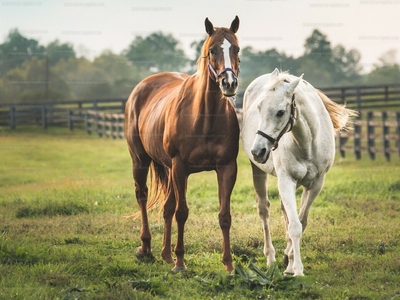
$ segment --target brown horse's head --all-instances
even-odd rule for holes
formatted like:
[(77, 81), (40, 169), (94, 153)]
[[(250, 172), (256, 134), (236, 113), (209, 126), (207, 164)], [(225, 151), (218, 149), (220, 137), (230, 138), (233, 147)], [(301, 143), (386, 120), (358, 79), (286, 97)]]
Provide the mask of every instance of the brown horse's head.
[[(214, 28), (213, 24), (206, 18), (205, 23), (205, 27), (208, 37), (205, 41), (202, 50), (201, 64), (204, 72), (208, 69), (210, 74), (210, 77), (218, 83), (222, 93), (226, 96), (234, 96), (236, 93), (238, 85), (238, 81), (237, 79), (239, 71), (239, 50), (238, 41), (235, 33), (237, 32), (239, 25), (239, 18), (236, 16), (232, 22), (230, 28)], [(206, 62), (203, 58), (207, 58)]]

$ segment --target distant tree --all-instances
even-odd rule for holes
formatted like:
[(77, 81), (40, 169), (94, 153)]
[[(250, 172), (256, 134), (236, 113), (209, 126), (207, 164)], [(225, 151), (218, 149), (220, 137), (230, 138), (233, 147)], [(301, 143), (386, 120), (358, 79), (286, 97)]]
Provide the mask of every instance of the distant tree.
[(395, 65), (377, 67), (370, 72), (367, 76), (366, 81), (366, 83), (371, 85), (378, 84), (399, 84), (400, 82), (400, 66), (397, 64), (393, 64)]
[(397, 54), (396, 50), (389, 50), (382, 55), (379, 59), (379, 63), (375, 64), (374, 68), (366, 77), (366, 83), (371, 85), (376, 84), (396, 84), (400, 83), (400, 66), (396, 60), (396, 54)]
[(50, 65), (56, 65), (57, 63), (60, 59), (64, 59), (75, 58), (76, 54), (74, 50), (72, 45), (68, 43), (60, 44), (59, 40), (55, 40), (47, 45), (46, 50)]
[(49, 79), (46, 86), (45, 59), (34, 57), (24, 62), (21, 66), (9, 70), (0, 80), (0, 86), (5, 87), (5, 92), (4, 99), (0, 99), (4, 102), (40, 102), (60, 100), (64, 99), (68, 93), (68, 87), (59, 76), (59, 75), (50, 70), (49, 75)]
[(204, 39), (197, 41), (193, 41), (190, 46), (191, 48), (195, 50), (195, 56), (193, 60), (190, 60), (190, 68), (188, 71), (189, 74), (196, 72), (197, 68), (197, 62), (201, 54), (202, 47), (205, 41), (205, 39)]
[(60, 60), (52, 70), (59, 75), (68, 87), (69, 89), (69, 98), (74, 99), (97, 98), (102, 98), (109, 97), (111, 93), (111, 85), (108, 80), (107, 71), (99, 68), (86, 58), (82, 57), (80, 58), (71, 58), (67, 60)]
[(291, 56), (286, 55), (284, 52), (280, 52), (276, 49), (272, 49), (263, 51), (257, 51), (250, 47), (246, 47), (241, 50), (240, 56), (241, 62), (241, 71), (239, 79), (239, 91), (243, 91), (255, 78), (261, 75), (272, 72), (276, 68), (277, 68), (283, 71), (288, 71), (293, 74), (298, 74), (298, 62)]
[[(303, 58), (307, 60), (312, 60), (318, 62), (318, 68), (324, 69), (326, 71), (330, 72), (334, 72), (333, 53), (331, 48), (331, 44), (328, 40), (326, 35), (322, 34), (319, 30), (316, 29), (312, 32), (311, 36), (307, 38), (304, 45), (305, 49), (304, 53)], [(310, 69), (306, 71), (311, 71)]]
[(361, 74), (362, 68), (360, 64), (361, 56), (358, 50), (352, 49), (348, 51), (341, 45), (337, 45), (332, 49), (334, 68), (335, 68), (334, 77), (335, 83), (340, 83), (349, 85), (349, 84), (358, 82), (361, 78)]
[(146, 37), (137, 36), (128, 48), (128, 49), (123, 52), (127, 59), (140, 70), (150, 72), (173, 71), (185, 71), (188, 67), (189, 60), (186, 56), (184, 52), (179, 46), (179, 41), (174, 38), (171, 34), (165, 34), (161, 32), (155, 32)]
[(25, 61), (33, 57), (38, 57), (42, 58), (46, 55), (46, 51), (45, 47), (39, 45), (38, 41), (33, 39), (29, 39), (21, 35), (18, 29), (12, 29), (9, 33), (4, 43), (0, 45), (0, 76), (4, 75), (10, 70), (21, 65)]
[(300, 63), (299, 70), (301, 71), (298, 73), (304, 73), (304, 79), (310, 83), (315, 87), (330, 87), (333, 83), (333, 73), (324, 68), (319, 65), (319, 61), (312, 58), (312, 57), (307, 56), (305, 57), (301, 57), (296, 60)]
[(144, 72), (139, 70), (135, 64), (131, 64), (129, 60), (123, 55), (118, 55), (113, 53), (109, 51), (105, 51), (98, 57), (93, 61), (93, 66), (104, 72), (109, 83), (111, 88), (110, 92), (110, 96), (117, 97), (128, 97), (130, 93), (136, 84), (143, 78), (148, 75), (148, 72)]

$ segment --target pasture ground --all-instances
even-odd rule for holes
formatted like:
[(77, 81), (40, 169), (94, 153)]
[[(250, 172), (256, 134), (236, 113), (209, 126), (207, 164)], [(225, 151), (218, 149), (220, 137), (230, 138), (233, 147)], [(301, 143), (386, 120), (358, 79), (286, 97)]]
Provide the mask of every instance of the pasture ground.
[[(46, 130), (19, 127), (16, 131), (0, 127), (0, 299), (273, 299), (400, 299), (400, 159), (394, 156), (389, 164), (380, 154), (376, 161), (370, 161), (366, 156), (357, 162), (351, 154), (345, 160), (338, 157), (327, 177), (324, 189), (312, 207), (307, 228), (302, 241), (302, 256), (306, 276), (311, 284), (301, 287), (282, 286), (273, 290), (259, 284), (250, 275), (246, 283), (237, 275), (228, 275), (220, 261), (222, 236), (218, 224), (218, 205), (215, 173), (209, 172), (192, 175), (189, 181), (187, 198), (190, 211), (185, 233), (187, 271), (176, 274), (170, 272), (172, 266), (164, 263), (160, 257), (162, 242), (162, 219), (157, 211), (150, 214), (154, 261), (142, 262), (135, 259), (135, 250), (139, 243), (140, 219), (124, 219), (137, 210), (131, 173), (131, 164), (125, 141), (99, 138), (78, 130), (71, 132), (64, 129), (50, 128)], [(231, 240), (235, 263), (247, 270), (247, 263), (252, 260), (263, 272), (267, 271), (262, 251), (263, 243), (261, 226), (256, 210), (249, 163), (242, 150), (239, 155), (239, 174), (232, 198), (232, 221)], [(277, 252), (278, 268), (283, 271), (282, 256), (285, 245), (284, 230), (275, 178), (271, 178), (269, 193), (272, 204), (271, 221), (273, 240)], [(176, 242), (176, 225), (172, 242)]]

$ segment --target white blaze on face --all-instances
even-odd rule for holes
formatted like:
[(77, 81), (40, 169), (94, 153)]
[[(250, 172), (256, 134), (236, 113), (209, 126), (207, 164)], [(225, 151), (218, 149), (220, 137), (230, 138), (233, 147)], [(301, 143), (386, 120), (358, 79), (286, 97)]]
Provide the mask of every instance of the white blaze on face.
[(230, 51), (231, 43), (226, 39), (224, 39), (224, 41), (221, 47), (223, 49), (224, 57), (224, 62), (225, 68), (232, 68), (231, 64), (230, 55)]
[[(231, 43), (226, 39), (224, 39), (224, 41), (221, 47), (223, 49), (224, 59), (224, 68), (231, 68), (232, 70), (232, 66), (230, 56), (230, 51)], [(227, 80), (229, 84), (233, 84), (232, 83), (234, 80), (233, 75), (231, 71), (227, 71)]]

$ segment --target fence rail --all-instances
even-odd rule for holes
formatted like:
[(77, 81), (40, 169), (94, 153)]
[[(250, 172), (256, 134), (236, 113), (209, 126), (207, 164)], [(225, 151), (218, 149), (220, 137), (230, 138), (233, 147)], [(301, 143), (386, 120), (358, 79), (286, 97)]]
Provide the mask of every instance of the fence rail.
[(350, 87), (321, 88), (322, 91), (331, 99), (337, 103), (342, 104), (346, 104), (347, 107), (360, 111), (375, 110), (379, 110), (383, 111), (388, 110), (400, 110), (400, 84), (391, 84), (389, 85), (356, 86)]

